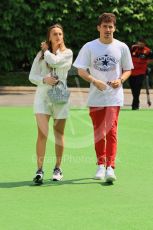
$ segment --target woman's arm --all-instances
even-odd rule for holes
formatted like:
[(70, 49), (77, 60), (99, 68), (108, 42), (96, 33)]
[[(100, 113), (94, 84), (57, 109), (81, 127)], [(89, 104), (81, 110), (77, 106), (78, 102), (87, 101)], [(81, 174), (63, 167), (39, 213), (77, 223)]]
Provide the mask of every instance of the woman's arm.
[(31, 70), (29, 75), (29, 79), (33, 84), (38, 85), (48, 84), (49, 85), (54, 85), (59, 81), (57, 80), (53, 77), (52, 77), (49, 75), (43, 76), (41, 75), (40, 62), (40, 53), (38, 53), (38, 54), (34, 60), (34, 62), (33, 62)]
[(41, 75), (40, 62), (39, 58), (40, 60), (41, 53), (39, 52), (35, 58), (32, 65), (29, 76), (30, 83), (31, 82), (36, 85), (43, 85), (43, 77)]
[(69, 49), (65, 50), (67, 51), (61, 52), (57, 51), (57, 54), (56, 55), (52, 53), (48, 50), (47, 49), (44, 53), (44, 59), (51, 67), (58, 68), (56, 67), (61, 68), (67, 67), (69, 69), (71, 68), (73, 55), (72, 51)]

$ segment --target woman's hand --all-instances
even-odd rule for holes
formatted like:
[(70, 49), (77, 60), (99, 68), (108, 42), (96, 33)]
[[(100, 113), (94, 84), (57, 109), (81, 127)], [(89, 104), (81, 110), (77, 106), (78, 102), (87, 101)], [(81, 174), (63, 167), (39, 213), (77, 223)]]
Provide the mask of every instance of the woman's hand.
[(45, 42), (41, 42), (41, 48), (45, 53), (46, 49), (47, 51), (49, 47), (47, 43), (46, 44), (46, 40)]
[(53, 85), (52, 86), (57, 84), (59, 80), (55, 79), (54, 77), (50, 76), (49, 77), (48, 75), (43, 78), (43, 83), (45, 83), (49, 85)]
[(67, 48), (66, 47), (64, 43), (64, 41), (60, 43), (62, 44), (59, 45), (59, 49), (62, 51), (63, 51)]
[(107, 85), (103, 82), (100, 80), (94, 80), (94, 82), (93, 83), (96, 88), (102, 91), (106, 89), (107, 87)]

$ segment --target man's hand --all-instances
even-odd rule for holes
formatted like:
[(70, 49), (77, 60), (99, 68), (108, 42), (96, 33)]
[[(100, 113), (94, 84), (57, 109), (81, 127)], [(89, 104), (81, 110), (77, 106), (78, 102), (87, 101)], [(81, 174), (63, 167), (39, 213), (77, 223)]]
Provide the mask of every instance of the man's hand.
[(100, 80), (94, 80), (94, 82), (93, 83), (96, 88), (102, 91), (106, 89), (107, 87), (107, 85), (103, 82)]
[(122, 83), (121, 80), (122, 79), (116, 79), (118, 80), (114, 80), (107, 83), (108, 85), (115, 89), (116, 88), (120, 87)]

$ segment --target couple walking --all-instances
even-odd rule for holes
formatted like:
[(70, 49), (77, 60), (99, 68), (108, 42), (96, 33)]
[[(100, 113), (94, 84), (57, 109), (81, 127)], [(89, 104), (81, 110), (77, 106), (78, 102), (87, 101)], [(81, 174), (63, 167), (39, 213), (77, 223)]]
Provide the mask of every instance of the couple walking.
[[(97, 29), (99, 32), (99, 38), (86, 43), (81, 49), (73, 65), (78, 69), (79, 76), (90, 83), (90, 87), (87, 105), (89, 108), (89, 114), (93, 123), (95, 150), (97, 158), (97, 162), (98, 168), (94, 179), (99, 179), (106, 180), (106, 182), (112, 182), (116, 180), (116, 176), (114, 171), (117, 148), (117, 133), (118, 119), (120, 108), (123, 104), (123, 89), (122, 84), (128, 79), (131, 74), (131, 70), (133, 67), (130, 51), (126, 44), (114, 38), (113, 34), (114, 34), (116, 27), (116, 18), (114, 14), (110, 13), (104, 13), (98, 17)], [(64, 147), (64, 130), (69, 110), (68, 103), (60, 104), (49, 103), (49, 99), (47, 93), (48, 89), (59, 83), (59, 79), (66, 82), (68, 71), (71, 67), (73, 54), (71, 49), (69, 49), (65, 46), (63, 29), (60, 24), (55, 24), (48, 29), (47, 38), (46, 42), (41, 42), (41, 51), (39, 52), (34, 60), (29, 76), (29, 80), (37, 86), (34, 103), (34, 111), (37, 123), (38, 134), (36, 146), (37, 160), (37, 170), (33, 181), (37, 184), (43, 183), (43, 175), (44, 177), (43, 164), (44, 160), (49, 127), (49, 121), (51, 116), (53, 119), (53, 127), (55, 139), (55, 145), (56, 161), (52, 176), (52, 180), (59, 181), (64, 177), (61, 168), (61, 164)], [(56, 71), (57, 79), (52, 74), (52, 70)]]

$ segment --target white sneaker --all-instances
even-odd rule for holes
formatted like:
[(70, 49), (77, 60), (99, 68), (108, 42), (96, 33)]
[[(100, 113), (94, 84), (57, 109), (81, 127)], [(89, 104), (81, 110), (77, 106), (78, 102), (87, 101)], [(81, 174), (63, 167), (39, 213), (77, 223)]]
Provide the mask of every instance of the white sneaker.
[(33, 182), (36, 184), (40, 184), (38, 185), (43, 184), (43, 180), (44, 172), (43, 173), (42, 169), (38, 169), (36, 173), (34, 179), (33, 177)]
[(60, 168), (54, 168), (52, 180), (53, 178), (53, 181), (58, 181), (62, 180), (63, 176), (62, 172)]
[(114, 170), (110, 165), (108, 168), (107, 166), (105, 178), (106, 182), (112, 182), (116, 180), (117, 179), (115, 175)]
[(95, 176), (95, 179), (100, 180), (104, 180), (105, 176), (105, 172), (106, 170), (104, 165), (99, 165)]

